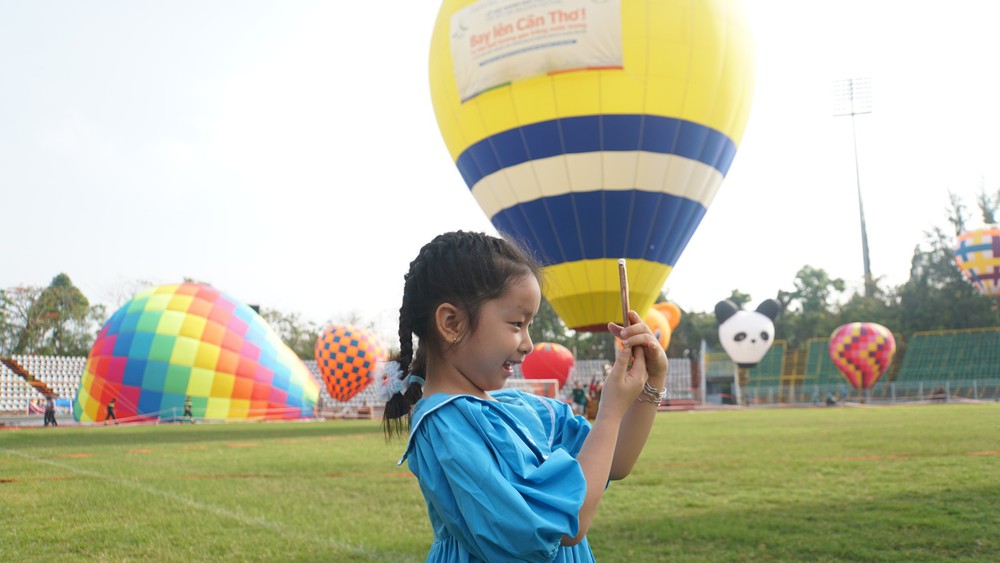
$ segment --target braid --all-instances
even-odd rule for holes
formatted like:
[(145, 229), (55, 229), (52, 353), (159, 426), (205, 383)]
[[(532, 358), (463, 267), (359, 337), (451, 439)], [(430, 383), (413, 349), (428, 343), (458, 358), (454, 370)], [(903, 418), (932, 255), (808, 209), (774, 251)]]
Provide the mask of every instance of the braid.
[[(414, 266), (419, 261), (419, 257), (410, 264), (410, 272), (404, 276), (404, 292), (403, 303), (398, 314), (400, 319), (398, 332), (400, 343), (400, 352), (396, 359), (399, 363), (400, 373), (399, 377), (404, 380), (408, 377), (413, 357), (413, 345), (411, 321), (407, 305), (413, 299), (408, 299), (408, 294), (413, 292), (414, 280), (413, 271), (419, 269)], [(416, 401), (409, 401), (406, 395), (409, 394), (409, 386), (405, 393), (396, 393), (387, 401), (383, 416), (383, 430), (387, 439), (402, 436), (409, 425), (409, 416)], [(403, 423), (403, 417), (406, 417), (406, 424)]]
[[(399, 311), (399, 329), (400, 351), (397, 358), (403, 382), (409, 381), (410, 375), (426, 377), (428, 354), (442, 354), (446, 348), (434, 326), (434, 317), (439, 306), (447, 302), (463, 309), (468, 317), (467, 332), (475, 329), (480, 308), (486, 301), (500, 297), (506, 292), (512, 279), (525, 275), (532, 275), (541, 282), (540, 265), (516, 243), (481, 233), (457, 231), (439, 235), (423, 246), (405, 274), (402, 304)], [(422, 396), (422, 385), (410, 384), (390, 398), (386, 405), (383, 418), (383, 427), (387, 438), (400, 437), (409, 425), (412, 408)], [(417, 337), (418, 345), (414, 351), (413, 336)]]

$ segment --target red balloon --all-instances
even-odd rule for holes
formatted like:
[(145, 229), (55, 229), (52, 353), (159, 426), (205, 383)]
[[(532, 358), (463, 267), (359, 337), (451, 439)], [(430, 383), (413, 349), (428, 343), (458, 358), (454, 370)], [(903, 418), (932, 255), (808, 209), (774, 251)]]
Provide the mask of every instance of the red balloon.
[(334, 400), (346, 402), (371, 383), (377, 362), (385, 359), (386, 349), (380, 338), (371, 331), (351, 326), (334, 326), (327, 327), (317, 340), (315, 348), (316, 360), (327, 390)]
[(575, 362), (572, 352), (562, 345), (555, 343), (539, 343), (534, 346), (533, 351), (526, 356), (521, 366), (522, 375), (527, 379), (557, 379), (560, 387), (564, 385)]
[(893, 358), (896, 346), (893, 334), (885, 327), (871, 322), (856, 322), (843, 325), (833, 332), (831, 338), (829, 348), (831, 358), (841, 371), (847, 381), (857, 390), (871, 389), (888, 368)]

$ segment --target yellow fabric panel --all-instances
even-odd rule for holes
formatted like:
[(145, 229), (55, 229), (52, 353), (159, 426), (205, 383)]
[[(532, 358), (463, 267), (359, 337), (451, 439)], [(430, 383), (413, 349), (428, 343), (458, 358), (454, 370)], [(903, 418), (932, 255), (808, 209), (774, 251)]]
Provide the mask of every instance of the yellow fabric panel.
[(193, 367), (200, 347), (200, 343), (197, 339), (186, 337), (178, 337), (175, 341), (170, 359), (170, 363), (178, 366)]
[[(99, 407), (94, 399), (89, 395), (89, 387), (80, 386), (77, 396), (73, 403), (81, 405), (81, 411), (80, 422), (91, 422), (96, 420), (96, 414)], [(84, 377), (86, 377), (86, 373), (85, 371)]]
[(553, 115), (557, 115), (557, 98), (551, 95), (552, 83), (550, 76), (539, 76), (528, 79), (517, 81), (511, 84), (507, 90), (511, 98), (511, 102), (517, 111), (518, 123), (532, 123), (549, 120)]
[(173, 296), (172, 294), (164, 294), (159, 292), (150, 296), (146, 303), (145, 302), (144, 310), (149, 311), (164, 311)]
[(166, 309), (173, 311), (187, 312), (194, 298), (192, 295), (176, 294), (171, 297)]
[(215, 373), (212, 383), (210, 396), (217, 397), (231, 397), (235, 378), (233, 375), (222, 373)]
[(249, 414), (251, 401), (246, 399), (231, 399), (229, 407), (229, 416), (232, 418), (246, 418)]
[[(556, 74), (550, 77), (551, 87), (545, 92), (540, 92), (540, 95), (546, 95), (555, 97), (558, 113), (547, 117), (551, 119), (584, 115), (593, 115), (601, 113), (601, 104), (600, 75), (602, 71), (579, 71)], [(490, 134), (494, 134), (500, 131), (491, 131)]]
[(185, 319), (188, 315), (186, 313), (173, 310), (163, 310), (156, 328), (156, 334), (171, 335), (175, 336), (180, 334)]
[(190, 338), (200, 339), (204, 330), (207, 320), (203, 317), (196, 315), (190, 314), (185, 317), (179, 333), (179, 336)]
[(170, 284), (166, 285), (158, 286), (148, 291), (156, 295), (164, 295), (173, 296), (181, 285), (177, 284)]
[[(229, 398), (217, 397), (209, 397), (206, 407), (204, 417), (208, 419), (223, 419), (231, 417), (230, 413), (231, 401)], [(237, 416), (233, 416), (233, 418), (239, 418), (238, 414)]]
[[(622, 323), (621, 301), (619, 288), (617, 259), (597, 259), (563, 263), (544, 268), (545, 282), (544, 290), (546, 298), (558, 312), (568, 327), (575, 329), (605, 325), (610, 321)], [(659, 295), (660, 290), (673, 268), (654, 262), (634, 259), (627, 262), (630, 296), (630, 306), (642, 316), (646, 314)]]
[(188, 381), (187, 394), (192, 396), (203, 397), (210, 396), (213, 384), (213, 380), (216, 376), (215, 372), (197, 368), (193, 368)]
[(202, 341), (199, 346), (197, 354), (193, 365), (194, 367), (214, 371), (216, 367), (221, 350), (219, 346)]
[[(520, 125), (564, 117), (608, 113), (642, 113), (688, 120), (720, 131), (739, 145), (749, 114), (752, 91), (753, 41), (738, 0), (661, 1), (649, 0), (622, 0), (622, 49), (624, 69), (581, 70), (531, 78), (485, 92), (463, 104), (459, 100), (453, 72), (449, 37), (451, 15), (474, 0), (447, 0), (442, 4), (432, 37), (430, 56), (430, 87), (440, 130), (453, 160), (472, 144), (489, 136)], [(542, 101), (530, 101), (537, 95)]]

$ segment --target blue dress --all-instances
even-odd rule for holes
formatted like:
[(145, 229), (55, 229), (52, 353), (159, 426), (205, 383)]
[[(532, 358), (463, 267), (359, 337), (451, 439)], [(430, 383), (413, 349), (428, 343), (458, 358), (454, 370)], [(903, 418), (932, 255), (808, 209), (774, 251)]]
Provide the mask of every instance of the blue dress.
[(435, 394), (418, 401), (413, 412), (409, 442), (399, 464), (407, 459), (425, 498), (435, 538), (427, 562), (524, 561), (592, 562), (594, 558), (586, 538), (574, 547), (559, 546), (563, 536), (575, 536), (579, 529), (578, 515), (586, 494), (586, 483), (581, 467), (575, 458), (592, 426), (584, 417), (574, 416), (568, 404), (507, 388), (491, 394), (497, 401), (488, 401), (468, 395)]

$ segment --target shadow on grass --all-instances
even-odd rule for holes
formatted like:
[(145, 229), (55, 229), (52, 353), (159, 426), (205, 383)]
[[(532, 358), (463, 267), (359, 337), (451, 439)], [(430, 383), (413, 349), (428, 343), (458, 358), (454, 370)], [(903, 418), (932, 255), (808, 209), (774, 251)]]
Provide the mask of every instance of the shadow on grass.
[(594, 526), (589, 536), (598, 561), (736, 561), (759, 560), (808, 561), (938, 561), (955, 558), (970, 561), (995, 561), (1000, 549), (1000, 538), (996, 528), (1000, 513), (1000, 485), (967, 488), (947, 487), (943, 490), (886, 496), (867, 496), (864, 491), (832, 491), (828, 502), (797, 503), (778, 499), (766, 506), (724, 508), (716, 507), (694, 511), (671, 505), (667, 497), (661, 509), (643, 514), (628, 509)]
[(53, 429), (31, 429), (0, 432), (0, 448), (23, 449), (83, 448), (98, 446), (124, 447), (147, 446), (158, 444), (192, 444), (214, 442), (243, 442), (255, 440), (316, 440), (333, 437), (368, 437), (382, 435), (382, 429), (377, 421), (342, 421), (308, 422), (288, 422), (185, 424), (173, 424), (146, 426), (120, 426), (72, 427)]

